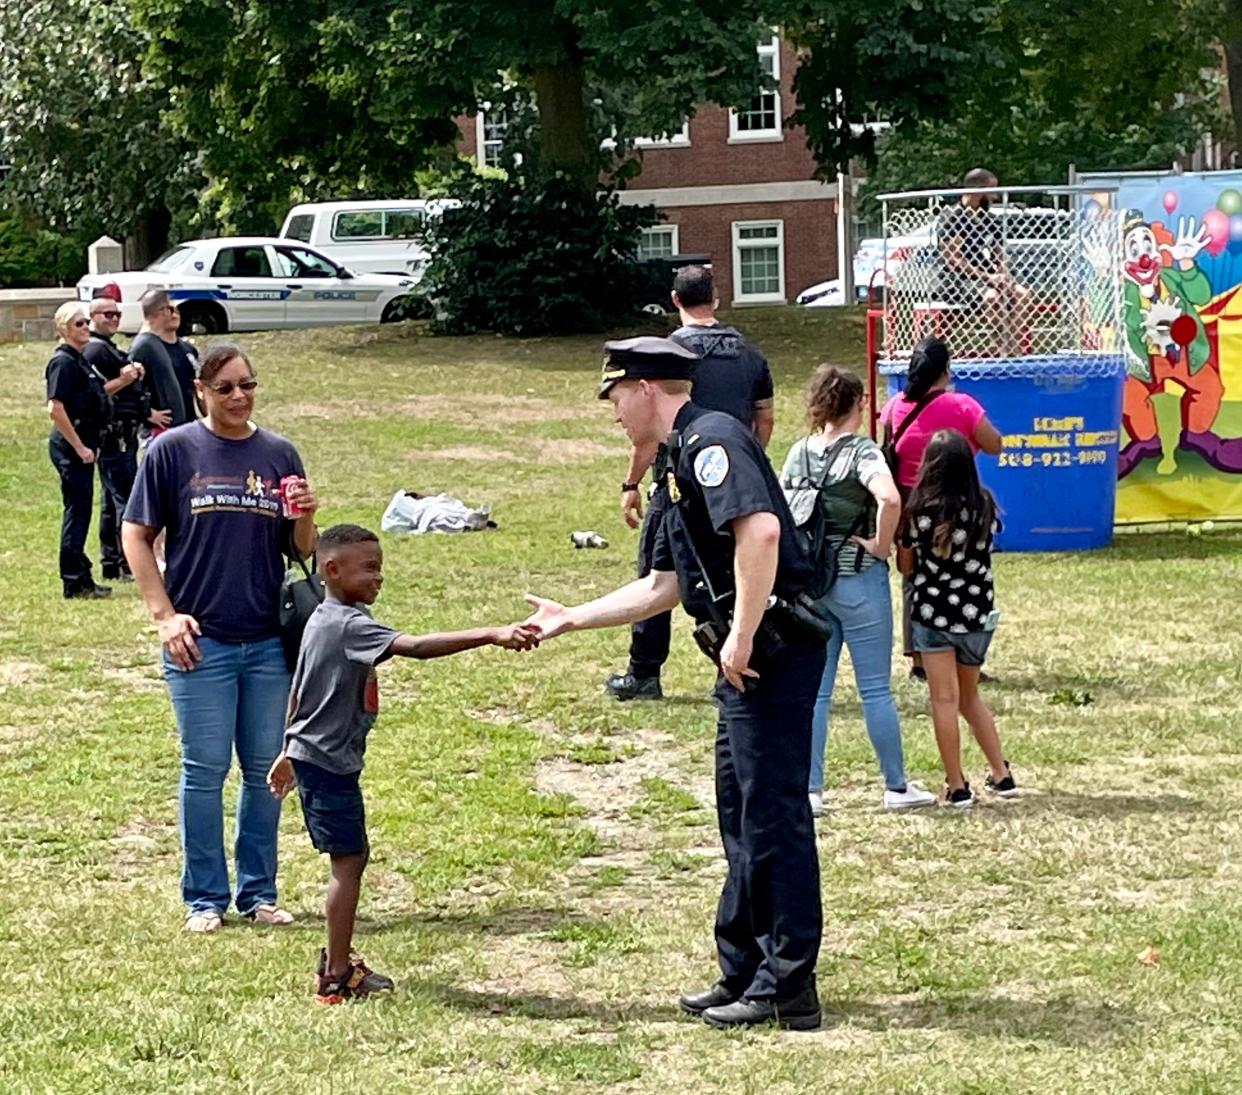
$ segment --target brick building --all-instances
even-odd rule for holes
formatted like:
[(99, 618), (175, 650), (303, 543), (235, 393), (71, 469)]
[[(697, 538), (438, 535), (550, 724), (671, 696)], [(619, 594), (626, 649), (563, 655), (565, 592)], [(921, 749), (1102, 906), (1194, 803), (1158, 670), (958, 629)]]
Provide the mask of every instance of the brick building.
[[(796, 56), (792, 48), (775, 38), (759, 47), (761, 61), (780, 86), (755, 97), (747, 110), (737, 111), (710, 105), (701, 105), (680, 132), (667, 139), (638, 142), (642, 171), (621, 195), (623, 203), (655, 205), (661, 212), (662, 224), (647, 230), (641, 253), (646, 257), (701, 253), (711, 257), (720, 301), (724, 307), (792, 301), (807, 286), (837, 276), (837, 186), (815, 180), (815, 164), (800, 128), (784, 129), (780, 122), (792, 109)], [(483, 115), (462, 122), (462, 151), (483, 163), (494, 162), (503, 139), (504, 119)]]

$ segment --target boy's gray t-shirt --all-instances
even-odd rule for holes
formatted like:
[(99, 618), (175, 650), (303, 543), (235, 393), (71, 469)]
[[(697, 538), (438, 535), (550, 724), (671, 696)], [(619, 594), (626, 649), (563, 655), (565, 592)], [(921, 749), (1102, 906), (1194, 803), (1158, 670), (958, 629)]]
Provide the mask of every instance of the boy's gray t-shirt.
[(378, 683), (374, 666), (384, 659), (400, 632), (375, 621), (364, 606), (343, 603), (329, 594), (308, 620), (291, 686), (290, 716), (285, 736), (285, 750), (289, 757), (315, 764), (337, 774), (350, 775), (363, 769), (366, 738), (378, 713)]

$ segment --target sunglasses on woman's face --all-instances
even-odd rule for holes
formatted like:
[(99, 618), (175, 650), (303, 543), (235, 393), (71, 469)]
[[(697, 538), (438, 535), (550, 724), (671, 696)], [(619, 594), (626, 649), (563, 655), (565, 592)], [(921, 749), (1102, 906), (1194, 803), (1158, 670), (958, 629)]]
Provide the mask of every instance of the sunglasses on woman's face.
[(216, 394), (223, 397), (231, 395), (235, 388), (247, 393), (253, 392), (259, 384), (258, 378), (248, 378), (235, 383), (226, 381), (215, 383), (208, 382), (206, 386)]
[(89, 320), (84, 318), (76, 320), (71, 325), (75, 328), (84, 328), (89, 326)]

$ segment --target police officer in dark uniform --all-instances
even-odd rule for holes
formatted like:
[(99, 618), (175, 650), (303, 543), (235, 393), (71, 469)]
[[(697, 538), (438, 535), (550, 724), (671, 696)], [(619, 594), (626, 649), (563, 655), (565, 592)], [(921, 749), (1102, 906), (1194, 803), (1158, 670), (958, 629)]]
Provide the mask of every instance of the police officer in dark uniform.
[(720, 668), (715, 694), (719, 712), (716, 746), (716, 798), (728, 874), (719, 902), (715, 931), (722, 978), (708, 990), (681, 996), (681, 1008), (720, 1028), (774, 1022), (792, 1029), (815, 1029), (821, 1020), (814, 976), (822, 929), (818, 865), (812, 819), (806, 793), (814, 700), (824, 663), (828, 627), (803, 597), (811, 571), (776, 476), (752, 431), (732, 416), (695, 406), (688, 393), (698, 356), (667, 339), (639, 338), (609, 343), (600, 397), (613, 402), (617, 419), (636, 447), (664, 440), (669, 446), (669, 508), (656, 537), (650, 574), (594, 601), (573, 607), (528, 596), (536, 611), (530, 619), (548, 639), (566, 631), (631, 623), (682, 604), (697, 623), (695, 638)]
[(102, 573), (105, 579), (133, 581), (120, 544), (120, 516), (124, 511), (137, 471), (139, 427), (148, 421), (151, 409), (149, 396), (143, 383), (144, 370), (141, 364), (129, 362), (127, 354), (113, 342), (121, 317), (120, 305), (110, 296), (99, 293), (90, 303), (90, 339), (83, 351), (83, 357), (104, 383), (104, 389), (111, 399), (111, 417), (102, 435), (98, 462), (101, 485), (99, 528)]
[(84, 551), (93, 505), (94, 468), (110, 408), (102, 383), (81, 354), (89, 338), (89, 322), (83, 304), (69, 301), (56, 311), (55, 323), (61, 339), (46, 367), (48, 409), (53, 425), (49, 441), (50, 458), (60, 477), (63, 506), (59, 566), (65, 598), (98, 598), (110, 595), (111, 588), (94, 583), (90, 561)]
[[(677, 270), (671, 295), (682, 325), (668, 337), (699, 357), (691, 396), (698, 407), (731, 414), (752, 430), (765, 449), (773, 428), (773, 383), (767, 360), (735, 328), (720, 324), (715, 315), (715, 290), (711, 268), (693, 264)], [(671, 613), (662, 613), (633, 625), (627, 671), (607, 677), (605, 689), (618, 700), (663, 698), (660, 675), (670, 651)], [(649, 466), (652, 471), (652, 486), (639, 538), (638, 571), (640, 578), (649, 572), (657, 533), (670, 502), (667, 488), (668, 450), (662, 445), (650, 450), (633, 449), (621, 499), (622, 518), (633, 528), (642, 514), (640, 481)]]

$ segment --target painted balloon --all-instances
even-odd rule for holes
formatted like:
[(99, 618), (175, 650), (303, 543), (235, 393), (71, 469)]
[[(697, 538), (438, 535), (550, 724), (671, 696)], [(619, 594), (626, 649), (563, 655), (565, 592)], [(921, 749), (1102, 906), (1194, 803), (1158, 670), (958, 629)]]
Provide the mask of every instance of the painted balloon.
[(1198, 332), (1198, 326), (1193, 316), (1182, 314), (1172, 321), (1169, 331), (1170, 335), (1175, 343), (1180, 346), (1185, 347), (1195, 340)]
[(1178, 206), (1178, 196), (1173, 190), (1167, 190), (1163, 196), (1162, 203), (1164, 208), (1167, 213), (1172, 214)]
[(1231, 215), (1229, 221), (1231, 242), (1236, 242), (1242, 240), (1242, 213), (1236, 213)]
[(1210, 209), (1203, 216), (1203, 227), (1208, 237), (1207, 251), (1210, 255), (1215, 256), (1219, 255), (1229, 242), (1230, 218), (1223, 212), (1218, 209)]
[(1217, 208), (1228, 216), (1242, 212), (1242, 192), (1234, 188), (1227, 188), (1218, 195)]

